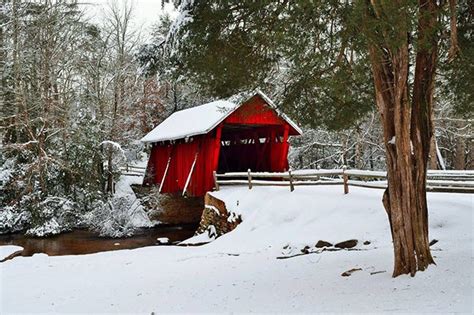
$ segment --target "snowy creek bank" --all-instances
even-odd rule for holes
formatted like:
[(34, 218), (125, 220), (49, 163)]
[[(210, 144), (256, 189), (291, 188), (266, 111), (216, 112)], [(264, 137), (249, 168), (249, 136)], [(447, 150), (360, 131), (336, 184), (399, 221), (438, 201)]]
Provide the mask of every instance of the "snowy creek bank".
[(77, 230), (48, 237), (39, 238), (17, 233), (4, 235), (0, 235), (0, 261), (20, 256), (26, 257), (41, 253), (51, 256), (70, 255), (80, 255), (115, 250), (140, 248), (146, 246), (165, 245), (162, 239), (168, 239), (167, 244), (173, 244), (184, 240), (194, 235), (197, 228), (196, 224), (186, 224), (188, 225), (166, 226), (157, 226), (150, 228), (144, 228), (137, 230), (133, 236), (119, 238), (101, 237), (95, 232), (84, 230)]
[[(470, 194), (428, 193), (430, 238), (440, 240), (431, 247), (436, 263), (414, 277), (404, 276), (392, 279), (393, 255), (389, 224), (381, 202), (383, 191), (379, 190), (353, 187), (348, 195), (343, 195), (340, 187), (318, 186), (314, 187), (299, 187), (291, 193), (286, 187), (230, 187), (211, 193), (225, 203), (227, 210), (242, 218), (242, 222), (232, 231), (203, 246), (192, 247), (170, 246), (157, 246), (76, 256), (56, 256), (37, 255), (27, 258), (20, 257), (0, 264), (0, 313), (68, 313), (126, 313), (141, 314), (178, 312), (183, 313), (209, 312), (228, 313), (268, 312), (273, 313), (363, 312), (442, 313), (472, 313), (473, 272), (472, 265), (473, 200)], [(336, 249), (336, 244), (353, 239), (359, 241), (350, 249), (321, 250), (326, 247)], [(299, 253), (307, 245), (309, 254), (284, 259), (278, 257)], [(320, 239), (334, 245), (321, 243), (316, 246)]]
[[(363, 246), (363, 242), (369, 241), (368, 247), (391, 246), (391, 235), (387, 216), (381, 201), (383, 190), (354, 187), (349, 194), (344, 195), (339, 187), (330, 186), (300, 187), (292, 193), (283, 187), (254, 187), (251, 191), (246, 187), (223, 188), (219, 191), (210, 193), (214, 197), (223, 201), (230, 218), (239, 218), (243, 222), (235, 228), (234, 232), (224, 235), (227, 244), (231, 243), (230, 239), (241, 240), (252, 237), (254, 241), (250, 243), (232, 241), (233, 247), (243, 246), (257, 250), (263, 248), (268, 244), (277, 245), (281, 248), (287, 245), (307, 245), (314, 246), (320, 239), (335, 245), (348, 240), (358, 240), (357, 247)], [(457, 236), (466, 239), (472, 238), (472, 228), (473, 194), (428, 193), (430, 232), (430, 239), (437, 239), (441, 241), (440, 233), (451, 232), (447, 229), (457, 226), (463, 232)], [(466, 215), (467, 221), (461, 220)]]
[(140, 184), (136, 185), (130, 185), (141, 204), (148, 214), (151, 221), (174, 225), (177, 224), (198, 224), (200, 221), (204, 206), (204, 198), (200, 197), (184, 197), (180, 194), (164, 194), (158, 193), (158, 187), (154, 186), (144, 186)]

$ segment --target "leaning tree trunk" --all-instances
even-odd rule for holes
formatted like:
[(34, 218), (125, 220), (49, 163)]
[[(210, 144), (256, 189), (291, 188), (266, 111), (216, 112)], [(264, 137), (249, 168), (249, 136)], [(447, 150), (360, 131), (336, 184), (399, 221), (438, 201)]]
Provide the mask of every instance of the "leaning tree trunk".
[[(466, 156), (466, 139), (462, 136), (458, 136), (455, 141), (455, 151), (454, 168), (458, 170), (462, 170), (466, 169), (466, 162), (465, 164)], [(457, 127), (460, 129), (466, 126), (461, 122), (457, 122)]]
[[(436, 136), (433, 129), (433, 134), (430, 145), (430, 151), (429, 164), (429, 169), (433, 170), (437, 170), (438, 168), (438, 162), (437, 147), (437, 143)], [(431, 114), (431, 118), (433, 122), (434, 120), (434, 110), (432, 110)]]
[[(386, 154), (388, 187), (384, 195), (383, 202), (389, 218), (394, 248), (394, 277), (403, 274), (415, 275), (416, 271), (425, 269), (434, 262), (429, 249), (428, 226), (428, 214), (426, 194), (426, 178), (431, 139), (433, 134), (432, 109), (433, 87), (437, 53), (434, 28), (438, 14), (435, 1), (420, 0), (419, 7), (420, 12), (418, 24), (418, 50), (416, 56), (415, 74), (411, 102), (408, 83), (409, 71), (409, 45), (407, 12), (400, 11), (400, 25), (394, 28), (398, 30), (392, 34), (385, 34), (384, 41), (372, 41), (369, 45), (369, 50), (375, 86), (376, 101), (382, 121)], [(372, 2), (373, 16), (378, 22), (386, 16), (387, 12), (380, 12), (384, 9)], [(392, 41), (398, 41), (395, 46)]]

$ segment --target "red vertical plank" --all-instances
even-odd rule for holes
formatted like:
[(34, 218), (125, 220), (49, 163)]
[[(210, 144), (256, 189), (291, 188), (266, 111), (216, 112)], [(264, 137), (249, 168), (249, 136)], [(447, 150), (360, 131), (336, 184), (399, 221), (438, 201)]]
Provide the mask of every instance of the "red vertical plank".
[(289, 125), (287, 124), (285, 124), (283, 138), (283, 140), (281, 148), (281, 154), (280, 171), (285, 171), (288, 166), (287, 167), (288, 162), (287, 158), (289, 145), (288, 141), (289, 129)]
[(221, 143), (222, 128), (222, 124), (218, 124), (220, 125), (217, 127), (215, 139), (213, 143), (213, 162), (212, 164), (211, 171), (216, 171), (218, 167), (219, 156)]

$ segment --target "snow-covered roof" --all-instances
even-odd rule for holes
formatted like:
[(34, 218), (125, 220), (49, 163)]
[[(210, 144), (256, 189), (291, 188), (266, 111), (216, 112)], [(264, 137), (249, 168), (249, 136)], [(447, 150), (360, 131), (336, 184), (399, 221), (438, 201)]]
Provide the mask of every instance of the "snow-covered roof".
[(256, 95), (260, 96), (276, 111), (278, 115), (291, 125), (298, 133), (302, 133), (301, 129), (285, 115), (278, 111), (274, 103), (262, 92), (258, 90), (249, 97), (247, 95), (242, 102), (243, 97), (232, 97), (227, 100), (219, 100), (191, 108), (175, 112), (141, 139), (141, 141), (147, 143), (180, 139), (208, 133), (238, 108), (247, 100)]

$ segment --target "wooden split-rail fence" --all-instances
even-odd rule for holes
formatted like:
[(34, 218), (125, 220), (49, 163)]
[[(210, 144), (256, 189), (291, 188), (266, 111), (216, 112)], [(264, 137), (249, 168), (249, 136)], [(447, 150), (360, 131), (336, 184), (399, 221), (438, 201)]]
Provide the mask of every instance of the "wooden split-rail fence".
[[(342, 168), (342, 169), (299, 170), (284, 172), (253, 172), (249, 170), (246, 172), (232, 172), (220, 174), (214, 172), (215, 189), (219, 190), (221, 186), (244, 185), (250, 189), (254, 186), (288, 186), (291, 191), (295, 190), (295, 186), (328, 185), (342, 185), (344, 193), (349, 193), (349, 187), (351, 186), (380, 189), (384, 189), (387, 187), (386, 172), (382, 171), (375, 171), (351, 169)], [(428, 170), (427, 179), (427, 191), (436, 192), (474, 193), (474, 171), (470, 170)], [(126, 165), (120, 167), (122, 174), (128, 176), (144, 176), (146, 168), (140, 166)]]
[[(253, 172), (249, 170), (246, 172), (235, 172), (220, 174), (214, 173), (215, 190), (219, 190), (221, 186), (236, 185), (246, 185), (250, 190), (254, 186), (288, 186), (291, 192), (297, 186), (324, 185), (342, 185), (345, 194), (349, 193), (349, 187), (353, 186), (380, 189), (385, 189), (387, 186), (387, 174), (383, 171), (374, 171), (350, 169), (299, 170), (278, 173), (260, 172)], [(427, 176), (427, 191), (434, 192), (443, 192), (474, 193), (474, 171), (453, 171), (429, 170)]]
[(122, 175), (129, 176), (144, 176), (146, 171), (146, 167), (136, 166), (127, 164), (119, 167)]

